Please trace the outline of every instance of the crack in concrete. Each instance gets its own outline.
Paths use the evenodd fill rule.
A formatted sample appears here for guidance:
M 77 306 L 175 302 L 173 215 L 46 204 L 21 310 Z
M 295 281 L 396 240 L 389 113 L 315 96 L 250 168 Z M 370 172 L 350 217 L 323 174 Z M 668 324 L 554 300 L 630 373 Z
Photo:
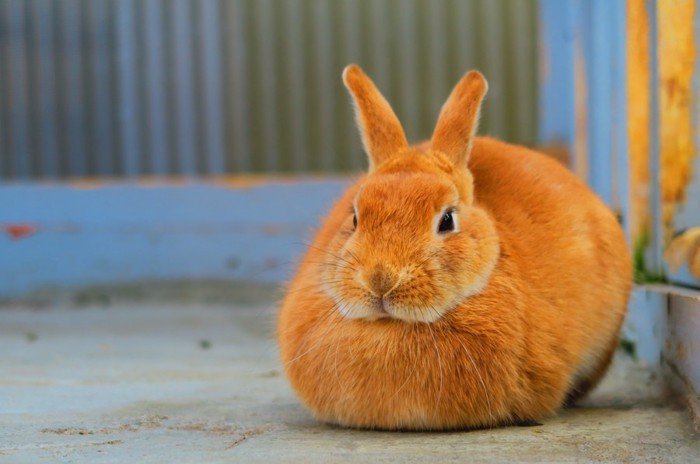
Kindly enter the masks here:
M 106 427 L 94 430 L 83 428 L 72 427 L 58 428 L 46 428 L 41 430 L 42 433 L 60 435 L 88 435 L 107 434 L 127 432 L 137 432 L 146 429 L 155 429 L 161 427 L 164 420 L 169 418 L 165 416 L 154 415 L 156 416 L 145 416 L 132 423 L 128 423 L 113 427 Z
M 97 442 L 74 444 L 35 444 L 18 447 L 0 449 L 0 454 L 5 454 L 12 451 L 22 451 L 32 449 L 56 449 L 54 448 L 63 449 L 72 449 L 90 447 L 123 444 L 124 440 L 111 440 L 109 441 Z
M 263 434 L 272 430 L 273 427 L 269 425 L 265 426 L 262 426 L 248 429 L 238 432 L 240 436 L 225 448 L 227 450 L 232 449 L 238 446 L 250 438 Z

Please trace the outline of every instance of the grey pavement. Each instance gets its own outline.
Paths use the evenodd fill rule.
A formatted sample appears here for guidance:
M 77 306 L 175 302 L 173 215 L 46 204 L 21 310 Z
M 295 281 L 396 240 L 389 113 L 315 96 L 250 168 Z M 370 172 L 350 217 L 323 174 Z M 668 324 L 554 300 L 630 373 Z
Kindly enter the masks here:
M 299 403 L 282 375 L 274 341 L 275 304 L 269 301 L 274 292 L 266 292 L 263 297 L 247 297 L 235 303 L 201 297 L 147 300 L 98 298 L 68 299 L 51 304 L 32 301 L 21 304 L 4 303 L 0 309 L 0 463 L 83 462 L 117 463 L 330 462 L 670 462 L 687 463 L 700 462 L 700 441 L 685 409 L 665 398 L 659 378 L 620 351 L 610 374 L 583 406 L 560 412 L 538 426 L 444 433 L 396 433 L 349 430 L 318 423 Z

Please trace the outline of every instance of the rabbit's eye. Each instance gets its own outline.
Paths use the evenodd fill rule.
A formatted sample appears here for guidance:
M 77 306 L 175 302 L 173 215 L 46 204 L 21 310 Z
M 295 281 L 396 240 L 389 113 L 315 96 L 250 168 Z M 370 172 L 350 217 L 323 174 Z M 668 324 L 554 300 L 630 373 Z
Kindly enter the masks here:
M 446 232 L 453 231 L 455 227 L 453 217 L 453 213 L 450 211 L 443 216 L 439 225 L 439 232 Z
M 355 213 L 353 216 L 353 226 L 356 230 L 357 226 L 357 216 Z

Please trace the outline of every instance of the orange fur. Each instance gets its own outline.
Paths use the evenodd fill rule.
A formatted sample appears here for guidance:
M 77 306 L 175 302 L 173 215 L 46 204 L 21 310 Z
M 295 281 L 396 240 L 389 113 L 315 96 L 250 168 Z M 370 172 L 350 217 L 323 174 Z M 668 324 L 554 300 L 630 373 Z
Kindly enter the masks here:
M 621 229 L 610 212 L 588 188 L 559 163 L 530 150 L 491 139 L 473 137 L 486 84 L 478 72 L 466 75 L 444 107 L 432 141 L 412 148 L 405 145 L 405 136 L 389 107 L 368 78 L 354 66 L 344 73 L 346 84 L 355 98 L 372 170 L 344 193 L 324 222 L 288 289 L 278 319 L 278 341 L 286 375 L 302 400 L 320 420 L 354 427 L 392 429 L 444 429 L 494 426 L 542 418 L 561 406 L 565 399 L 583 395 L 603 375 L 615 346 L 631 288 L 631 266 Z M 446 211 L 453 209 L 456 228 L 452 233 L 436 231 Z

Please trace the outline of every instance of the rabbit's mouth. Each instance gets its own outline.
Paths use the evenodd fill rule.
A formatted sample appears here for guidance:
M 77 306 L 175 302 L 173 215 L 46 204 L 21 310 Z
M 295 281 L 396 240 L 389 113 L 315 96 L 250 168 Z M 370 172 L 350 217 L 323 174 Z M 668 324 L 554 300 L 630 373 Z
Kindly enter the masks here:
M 367 295 L 359 301 L 350 303 L 346 300 L 336 299 L 336 307 L 343 317 L 347 319 L 356 319 L 369 321 L 384 320 L 393 320 L 398 322 L 417 323 L 432 323 L 439 319 L 449 310 L 446 309 L 440 310 L 434 307 L 429 308 L 407 307 L 400 306 L 389 297 L 378 297 L 371 295 Z
M 375 308 L 376 312 L 380 314 L 380 317 L 393 317 L 391 312 L 389 308 L 389 303 L 385 297 L 381 297 L 379 298 L 375 298 Z
M 389 302 L 384 298 L 379 298 L 371 296 L 366 302 L 358 304 L 349 304 L 346 302 L 338 302 L 337 307 L 342 316 L 348 319 L 361 319 L 371 321 L 381 319 L 386 319 L 391 318 L 398 319 L 392 310 Z

